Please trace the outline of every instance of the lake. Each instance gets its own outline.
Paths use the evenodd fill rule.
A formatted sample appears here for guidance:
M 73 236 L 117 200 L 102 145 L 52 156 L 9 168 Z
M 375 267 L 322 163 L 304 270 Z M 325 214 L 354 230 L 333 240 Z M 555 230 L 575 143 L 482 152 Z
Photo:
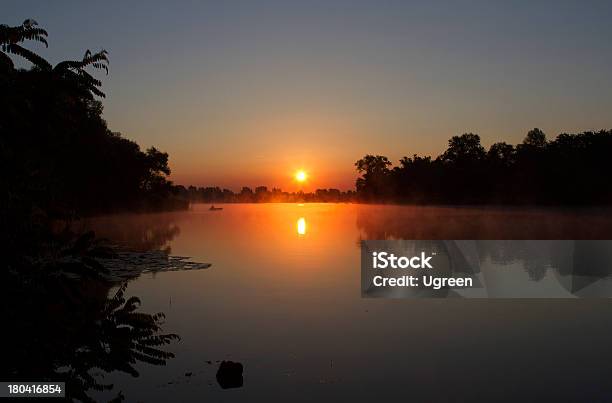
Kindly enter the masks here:
M 121 390 L 129 401 L 319 401 L 375 401 L 385 399 L 424 401 L 542 401 L 600 401 L 602 396 L 612 396 L 612 342 L 612 301 L 605 299 L 518 300 L 454 299 L 362 299 L 360 293 L 360 239 L 612 239 L 612 214 L 604 209 L 574 211 L 559 209 L 422 207 L 342 204 L 229 204 L 220 211 L 208 211 L 209 205 L 195 205 L 188 211 L 164 213 L 112 215 L 85 220 L 82 225 L 96 230 L 97 234 L 136 249 L 160 249 L 212 265 L 209 269 L 142 274 L 129 282 L 127 293 L 141 298 L 143 311 L 166 313 L 164 331 L 178 334 L 182 339 L 166 347 L 177 356 L 164 366 L 137 365 L 140 377 L 114 373 L 105 377 L 114 384 L 113 394 Z M 245 367 L 243 387 L 222 389 L 215 377 L 220 360 L 239 362 Z M 514 265 L 520 275 L 529 276 L 524 266 Z

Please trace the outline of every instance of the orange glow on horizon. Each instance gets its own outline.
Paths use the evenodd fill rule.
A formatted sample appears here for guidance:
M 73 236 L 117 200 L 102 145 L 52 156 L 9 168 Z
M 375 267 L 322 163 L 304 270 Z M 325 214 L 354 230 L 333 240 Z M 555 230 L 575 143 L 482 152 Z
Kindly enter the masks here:
M 190 173 L 185 173 L 175 170 L 169 178 L 177 184 L 200 187 L 216 186 L 229 189 L 238 194 L 244 185 L 253 189 L 259 186 L 266 186 L 269 190 L 276 188 L 286 192 L 303 192 L 307 193 L 314 192 L 319 188 L 335 188 L 344 191 L 354 189 L 355 177 L 357 176 L 350 159 L 335 165 L 326 160 L 319 160 L 314 157 L 310 158 L 290 156 L 291 162 L 283 156 L 281 161 L 270 161 L 254 166 L 248 166 L 239 161 L 234 165 L 229 165 L 225 171 L 217 166 L 207 165 L 191 168 Z M 296 176 L 299 171 L 303 171 L 305 175 L 305 181 L 300 181 Z

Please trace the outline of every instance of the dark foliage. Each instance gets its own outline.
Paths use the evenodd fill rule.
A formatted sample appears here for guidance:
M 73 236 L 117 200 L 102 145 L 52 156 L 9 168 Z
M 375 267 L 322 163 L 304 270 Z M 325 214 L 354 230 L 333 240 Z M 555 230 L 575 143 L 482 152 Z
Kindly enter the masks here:
M 96 98 L 104 96 L 100 81 L 87 72 L 87 67 L 108 72 L 108 58 L 105 50 L 95 53 L 87 51 L 81 60 L 60 62 L 55 66 L 21 45 L 22 41 L 33 40 L 46 44 L 47 33 L 31 20 L 27 20 L 19 27 L 0 26 L 0 168 L 3 172 L 2 188 L 6 190 L 4 203 L 10 208 L 26 203 L 52 216 L 108 211 L 118 209 L 152 207 L 166 207 L 174 189 L 165 176 L 169 175 L 168 155 L 154 148 L 142 151 L 138 144 L 110 130 L 102 117 L 102 103 Z M 17 69 L 11 59 L 10 55 L 22 57 L 33 64 L 30 69 Z
M 612 170 L 612 160 L 608 157 L 612 150 L 612 131 L 586 132 L 578 134 L 560 134 L 554 141 L 547 141 L 544 133 L 536 128 L 529 132 L 522 143 L 515 147 L 505 143 L 495 143 L 487 150 L 482 146 L 478 135 L 470 133 L 450 138 L 447 150 L 436 159 L 415 155 L 411 158 L 405 157 L 399 161 L 399 166 L 388 168 L 391 164 L 386 157 L 367 155 L 356 163 L 357 170 L 363 175 L 356 182 L 359 200 L 367 201 L 450 204 L 531 204 L 554 205 L 595 205 L 612 203 L 612 190 L 605 183 Z
M 86 67 L 108 71 L 107 51 L 86 52 L 82 60 L 61 62 L 54 66 L 21 44 L 28 40 L 47 44 L 47 32 L 30 19 L 21 25 L 16 27 L 0 25 L 0 199 L 0 243 L 6 251 L 0 271 L 0 312 L 6 323 L 1 378 L 7 380 L 42 380 L 66 382 L 67 401 L 96 401 L 88 394 L 93 390 L 110 390 L 112 385 L 102 382 L 102 373 L 121 371 L 137 377 L 136 362 L 162 365 L 174 355 L 161 349 L 179 336 L 162 333 L 163 314 L 148 314 L 137 311 L 140 303 L 137 297 L 125 298 L 125 283 L 109 299 L 108 294 L 112 286 L 103 276 L 108 272 L 99 259 L 113 257 L 113 251 L 96 239 L 93 233 L 76 234 L 69 230 L 72 217 L 82 214 L 146 206 L 166 207 L 173 188 L 169 180 L 168 155 L 152 148 L 143 153 L 137 144 L 110 131 L 102 117 L 102 104 L 95 97 L 104 97 L 100 82 L 87 72 Z M 20 56 L 33 65 L 28 69 L 17 68 L 10 56 Z M 124 400 L 121 392 L 113 401 Z
M 179 338 L 176 334 L 162 334 L 163 313 L 149 314 L 137 311 L 141 301 L 135 297 L 125 298 L 126 284 L 121 285 L 113 296 L 107 298 L 108 286 L 98 281 L 67 277 L 61 273 L 48 271 L 38 266 L 36 272 L 25 276 L 21 273 L 1 272 L 2 307 L 0 311 L 7 323 L 4 342 L 6 348 L 3 356 L 2 377 L 6 380 L 21 380 L 32 379 L 55 382 L 66 382 L 67 401 L 95 402 L 89 394 L 93 391 L 110 391 L 114 386 L 103 381 L 103 374 L 118 371 L 138 377 L 135 364 L 139 362 L 155 365 L 164 365 L 174 354 L 163 350 L 164 346 Z M 74 270 L 78 262 L 64 263 Z M 120 390 L 115 402 L 124 400 Z

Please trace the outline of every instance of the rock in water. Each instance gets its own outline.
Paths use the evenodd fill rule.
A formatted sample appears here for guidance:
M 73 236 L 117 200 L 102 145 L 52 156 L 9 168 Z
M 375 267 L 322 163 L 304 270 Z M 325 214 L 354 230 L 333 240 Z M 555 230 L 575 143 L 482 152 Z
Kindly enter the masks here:
M 229 361 L 222 361 L 218 369 L 216 376 L 217 381 L 222 389 L 234 388 L 238 388 L 243 386 L 243 365 L 240 363 Z

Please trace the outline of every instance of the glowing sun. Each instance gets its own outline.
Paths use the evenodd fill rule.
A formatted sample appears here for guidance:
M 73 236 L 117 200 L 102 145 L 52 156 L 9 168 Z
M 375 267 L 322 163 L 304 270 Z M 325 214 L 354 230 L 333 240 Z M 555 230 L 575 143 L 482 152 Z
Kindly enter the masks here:
M 295 173 L 295 180 L 299 182 L 303 182 L 306 181 L 307 177 L 306 171 L 300 170 Z

